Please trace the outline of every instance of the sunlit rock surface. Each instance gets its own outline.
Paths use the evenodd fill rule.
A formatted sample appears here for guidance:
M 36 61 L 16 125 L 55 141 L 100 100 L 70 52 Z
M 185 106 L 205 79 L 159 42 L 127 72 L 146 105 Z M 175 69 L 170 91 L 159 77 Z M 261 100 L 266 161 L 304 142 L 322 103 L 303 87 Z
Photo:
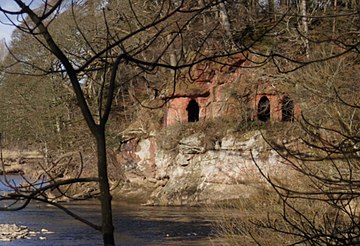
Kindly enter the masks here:
M 160 147 L 154 136 L 143 139 L 132 140 L 124 145 L 124 151 L 118 155 L 118 159 L 121 164 L 126 166 L 125 171 L 125 181 L 121 189 L 117 191 L 116 195 L 129 199 L 137 199 L 149 205 L 187 205 L 210 204 L 229 199 L 235 199 L 249 196 L 259 185 L 263 180 L 257 167 L 261 167 L 263 171 L 278 175 L 283 174 L 286 170 L 281 161 L 280 157 L 264 140 L 259 131 L 252 131 L 240 136 L 230 133 L 215 142 L 209 142 L 206 135 L 202 133 L 196 133 L 184 137 L 178 141 L 178 145 L 174 148 L 170 149 Z M 125 158 L 130 156 L 131 160 Z

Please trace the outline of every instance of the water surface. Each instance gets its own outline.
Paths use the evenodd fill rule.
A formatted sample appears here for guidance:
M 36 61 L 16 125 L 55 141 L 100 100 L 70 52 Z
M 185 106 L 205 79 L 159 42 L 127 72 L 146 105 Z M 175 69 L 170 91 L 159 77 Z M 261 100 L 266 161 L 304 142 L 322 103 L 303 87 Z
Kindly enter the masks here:
M 144 206 L 115 202 L 113 205 L 113 213 L 114 223 L 116 230 L 115 234 L 117 245 L 129 245 L 133 246 L 152 245 L 196 245 L 196 246 L 217 244 L 215 241 L 216 235 L 212 230 L 211 223 L 215 220 L 220 219 L 221 213 L 204 208 L 188 207 L 158 207 Z M 0 212 L 0 223 L 13 223 L 28 226 L 31 231 L 39 231 L 44 228 L 54 233 L 39 236 L 45 236 L 48 240 L 40 240 L 38 236 L 28 239 L 18 240 L 10 242 L 2 243 L 2 245 L 13 246 L 38 246 L 47 245 L 58 246 L 62 245 L 77 246 L 102 245 L 102 239 L 100 233 L 86 225 L 75 220 L 57 208 L 40 203 L 32 202 L 26 209 L 14 212 Z M 100 223 L 99 204 L 96 200 L 92 201 L 73 202 L 65 205 L 95 223 Z M 0 193 L 2 187 L 0 183 Z

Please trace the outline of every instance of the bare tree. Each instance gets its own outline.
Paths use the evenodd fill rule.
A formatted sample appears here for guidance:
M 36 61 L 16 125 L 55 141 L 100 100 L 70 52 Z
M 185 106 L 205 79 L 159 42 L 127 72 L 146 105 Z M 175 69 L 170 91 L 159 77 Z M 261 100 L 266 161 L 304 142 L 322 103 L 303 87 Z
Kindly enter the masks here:
M 137 89 L 131 78 L 140 78 L 147 88 L 156 91 L 169 81 L 176 88 L 177 76 L 186 68 L 191 69 L 193 65 L 209 60 L 222 63 L 220 58 L 242 53 L 256 67 L 272 62 L 280 72 L 293 71 L 313 63 L 332 59 L 358 50 L 358 14 L 356 6 L 350 9 L 344 9 L 337 20 L 350 19 L 351 25 L 345 25 L 328 35 L 323 33 L 320 35 L 317 28 L 311 29 L 311 24 L 325 19 L 323 27 L 327 25 L 332 13 L 327 13 L 327 18 L 312 13 L 318 6 L 306 9 L 299 13 L 295 4 L 283 4 L 283 9 L 270 5 L 271 20 L 267 19 L 268 13 L 264 9 L 261 1 L 208 1 L 164 0 L 160 1 L 122 0 L 103 1 L 89 0 L 43 0 L 38 8 L 21 0 L 12 0 L 19 8 L 15 10 L 6 9 L 0 4 L 0 11 L 9 17 L 8 23 L 13 25 L 28 38 L 35 40 L 42 51 L 33 55 L 43 57 L 35 62 L 30 57 L 20 57 L 10 52 L 13 62 L 6 65 L 6 71 L 13 74 L 34 75 L 40 76 L 57 74 L 64 79 L 63 84 L 71 86 L 77 102 L 90 132 L 96 142 L 97 164 L 97 178 L 80 178 L 59 181 L 52 177 L 50 183 L 39 190 L 33 185 L 29 184 L 30 192 L 21 190 L 4 199 L 26 199 L 25 206 L 32 199 L 42 200 L 53 204 L 43 193 L 49 189 L 80 182 L 99 182 L 102 222 L 101 226 L 82 221 L 101 231 L 105 245 L 114 245 L 113 227 L 106 147 L 106 138 L 107 128 L 114 97 L 124 88 L 133 91 Z M 313 44 L 326 45 L 331 52 L 322 53 L 308 50 Z M 22 72 L 10 70 L 20 63 L 23 68 Z M 306 27 L 303 31 L 299 26 L 302 21 L 306 21 Z M 342 97 L 336 97 L 341 101 L 354 106 Z M 14 17 L 22 23 L 13 23 Z M 154 78 L 159 79 L 157 83 L 151 82 Z M 306 44 L 304 53 L 304 39 Z
M 151 73 L 165 69 L 175 70 L 172 75 L 174 79 L 178 70 L 211 58 L 214 59 L 243 51 L 243 49 L 237 51 L 218 49 L 218 44 L 212 34 L 221 32 L 217 25 L 211 28 L 214 23 L 207 23 L 208 27 L 204 30 L 194 28 L 204 14 L 223 2 L 213 1 L 199 5 L 192 1 L 159 1 L 153 2 L 133 1 L 83 1 L 49 0 L 43 1 L 41 6 L 37 7 L 20 0 L 13 0 L 18 7 L 16 10 L 8 10 L 0 5 L 0 11 L 8 17 L 9 23 L 13 25 L 25 35 L 39 44 L 41 49 L 37 55 L 43 56 L 43 61 L 19 56 L 15 53 L 10 53 L 13 63 L 6 66 L 7 72 L 11 74 L 30 75 L 49 75 L 57 73 L 64 77 L 65 82 L 71 85 L 79 107 L 87 125 L 96 143 L 97 163 L 97 177 L 79 177 L 72 179 L 58 180 L 48 172 L 48 180 L 44 180 L 41 189 L 29 181 L 26 187 L 15 187 L 10 185 L 15 192 L 2 197 L 2 200 L 23 200 L 21 205 L 4 208 L 8 210 L 16 210 L 26 207 L 31 200 L 37 200 L 52 204 L 61 208 L 74 217 L 102 232 L 104 245 L 115 245 L 110 192 L 106 140 L 106 127 L 109 119 L 113 101 L 119 79 L 123 78 L 121 72 L 126 70 L 120 68 L 128 67 L 133 70 L 135 75 Z M 45 192 L 50 189 L 61 187 L 76 183 L 91 182 L 95 181 L 99 183 L 102 221 L 101 225 L 96 225 L 80 217 L 48 198 Z M 71 24 L 68 32 L 63 33 L 61 27 L 57 21 L 62 18 L 70 18 Z M 21 64 L 25 68 L 21 71 L 10 70 L 17 64 Z M 169 60 L 169 55 L 173 54 L 174 47 L 178 49 L 176 59 Z M 92 105 L 87 97 L 93 93 L 97 103 Z M 195 30 L 197 34 L 196 40 L 189 39 Z M 21 20 L 20 24 L 14 23 L 13 18 Z M 67 39 L 63 35 L 72 40 L 66 44 Z M 119 83 L 125 84 L 126 80 Z
M 282 156 L 300 182 L 295 184 L 286 184 L 261 171 L 263 175 L 279 197 L 282 207 L 281 218 L 276 224 L 270 220 L 262 225 L 278 233 L 291 235 L 294 244 L 303 243 L 309 245 L 357 245 L 360 239 L 359 216 L 359 171 L 360 157 L 359 146 L 360 118 L 359 91 L 353 78 L 358 76 L 358 65 L 352 61 L 358 55 L 351 55 L 334 61 L 313 65 L 296 74 L 296 79 L 304 79 L 302 86 L 302 95 L 309 100 L 304 104 L 299 136 L 286 144 L 271 140 L 266 136 L 270 145 Z
M 229 234 L 229 245 L 276 245 L 358 245 L 360 236 L 359 223 L 359 142 L 360 122 L 358 77 L 359 69 L 359 36 L 354 34 L 359 32 L 358 14 L 355 14 L 359 6 L 353 2 L 351 7 L 345 2 L 340 6 L 338 1 L 316 2 L 300 1 L 300 5 L 296 5 L 296 10 L 290 6 L 285 7 L 289 14 L 281 15 L 286 25 L 278 24 L 273 30 L 274 39 L 279 41 L 271 47 L 269 54 L 258 52 L 257 57 L 268 58 L 273 61 L 279 73 L 272 71 L 269 80 L 273 85 L 283 89 L 302 107 L 302 116 L 299 122 L 272 127 L 263 132 L 264 139 L 281 156 L 287 170 L 282 173 L 273 173 L 254 161 L 267 184 L 261 187 L 261 192 L 251 197 L 248 202 L 240 201 L 241 209 L 252 207 L 248 224 L 244 218 L 225 221 L 222 230 Z M 279 31 L 284 34 L 278 36 Z M 287 41 L 281 42 L 286 37 Z M 256 38 L 255 32 L 252 38 Z M 264 73 L 269 71 L 264 69 Z

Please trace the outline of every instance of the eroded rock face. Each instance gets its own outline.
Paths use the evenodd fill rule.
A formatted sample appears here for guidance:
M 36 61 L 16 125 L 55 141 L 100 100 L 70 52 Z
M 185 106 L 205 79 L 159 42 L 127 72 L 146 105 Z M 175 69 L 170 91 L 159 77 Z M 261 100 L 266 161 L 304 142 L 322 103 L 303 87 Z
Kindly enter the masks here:
M 131 168 L 125 171 L 126 181 L 118 192 L 125 198 L 134 198 L 135 192 L 142 202 L 152 205 L 196 205 L 204 203 L 213 203 L 224 200 L 246 197 L 262 182 L 261 176 L 255 163 L 266 172 L 277 175 L 283 173 L 286 169 L 281 165 L 280 156 L 266 144 L 259 131 L 252 131 L 240 136 L 230 133 L 213 143 L 208 142 L 205 133 L 194 133 L 179 140 L 177 147 L 170 149 L 160 147 L 157 143 L 155 136 L 146 139 L 136 140 L 137 144 L 129 143 L 134 149 L 126 148 L 126 156 L 130 154 L 136 162 Z M 119 160 L 122 160 L 123 153 L 119 153 Z

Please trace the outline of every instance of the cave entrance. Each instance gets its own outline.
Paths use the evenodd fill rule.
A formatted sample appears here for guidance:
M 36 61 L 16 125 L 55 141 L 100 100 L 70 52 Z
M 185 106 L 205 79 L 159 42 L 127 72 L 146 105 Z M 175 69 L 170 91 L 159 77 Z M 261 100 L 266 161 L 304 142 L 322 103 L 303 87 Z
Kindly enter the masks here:
M 293 121 L 294 119 L 293 114 L 294 116 L 294 104 L 292 100 L 289 97 L 285 96 L 282 101 L 282 121 Z
M 188 122 L 195 122 L 199 121 L 199 106 L 196 100 L 192 99 L 189 103 L 186 109 L 188 112 Z
M 258 119 L 265 122 L 269 120 L 270 118 L 270 103 L 269 99 L 265 96 L 264 96 L 259 100 L 258 107 Z

